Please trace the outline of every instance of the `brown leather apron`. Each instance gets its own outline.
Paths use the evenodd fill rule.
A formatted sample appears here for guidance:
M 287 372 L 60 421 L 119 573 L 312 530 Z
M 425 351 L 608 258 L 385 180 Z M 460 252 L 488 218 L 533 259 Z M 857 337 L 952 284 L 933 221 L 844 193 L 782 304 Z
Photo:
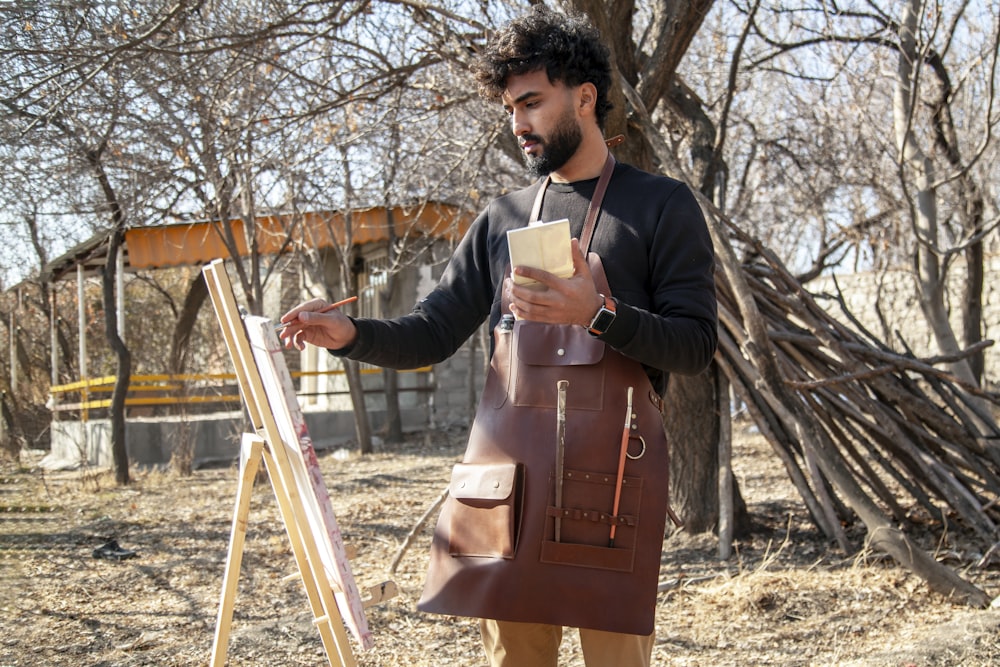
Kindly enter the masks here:
M 653 631 L 657 584 L 668 504 L 668 455 L 659 400 L 640 363 L 625 357 L 580 327 L 518 320 L 508 329 L 503 321 L 494 330 L 495 348 L 463 462 L 456 465 L 433 538 L 428 575 L 418 608 L 426 612 L 524 622 L 534 622 L 645 635 Z M 615 162 L 610 154 L 585 222 L 582 247 L 588 250 L 600 205 Z M 565 380 L 564 458 L 557 464 L 557 382 Z M 634 390 L 624 471 L 619 488 L 618 473 L 629 386 Z M 599 256 L 588 252 L 588 261 L 600 292 L 611 295 Z M 561 502 L 557 507 L 556 470 L 562 468 Z M 530 220 L 536 220 L 546 184 L 542 185 Z

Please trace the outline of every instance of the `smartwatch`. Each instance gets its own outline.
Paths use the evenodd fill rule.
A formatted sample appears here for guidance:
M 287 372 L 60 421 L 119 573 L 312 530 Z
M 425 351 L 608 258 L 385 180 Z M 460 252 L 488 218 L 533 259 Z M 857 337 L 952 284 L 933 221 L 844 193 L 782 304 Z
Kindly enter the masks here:
M 587 328 L 589 333 L 594 336 L 599 336 L 606 332 L 615 319 L 616 315 L 616 303 L 613 298 L 600 294 L 603 303 L 588 326 Z

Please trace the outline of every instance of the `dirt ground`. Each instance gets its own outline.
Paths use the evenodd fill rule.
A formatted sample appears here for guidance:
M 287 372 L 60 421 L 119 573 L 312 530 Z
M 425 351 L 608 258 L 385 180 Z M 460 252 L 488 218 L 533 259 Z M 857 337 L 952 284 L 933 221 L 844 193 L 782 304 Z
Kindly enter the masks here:
M 135 484 L 119 489 L 106 471 L 40 472 L 29 455 L 0 469 L 0 666 L 61 666 L 206 665 L 209 659 L 232 520 L 237 476 L 236 466 L 197 470 L 189 479 L 161 471 L 135 471 Z M 760 439 L 744 434 L 734 448 L 736 473 L 759 529 L 738 544 L 734 558 L 720 562 L 714 537 L 674 534 L 665 542 L 653 664 L 676 666 L 781 665 L 968 666 L 1000 665 L 1000 610 L 975 610 L 956 605 L 928 591 L 922 581 L 875 554 L 838 554 L 813 528 L 779 463 Z M 431 432 L 365 457 L 330 451 L 320 452 L 320 461 L 345 540 L 359 551 L 351 567 L 362 586 L 393 578 L 401 590 L 397 597 L 368 611 L 376 648 L 356 655 L 360 666 L 480 666 L 484 665 L 475 624 L 467 619 L 429 616 L 416 612 L 430 534 L 430 526 L 404 555 L 394 576 L 387 572 L 409 530 L 439 494 L 464 445 L 463 433 Z M 294 575 L 294 563 L 268 482 L 255 484 L 229 651 L 229 665 L 327 665 L 300 581 Z M 950 543 L 937 545 L 937 553 L 993 597 L 1000 593 L 1000 566 L 976 567 L 981 556 Z M 111 537 L 138 555 L 122 562 L 93 558 L 91 552 Z M 568 633 L 562 645 L 563 667 L 583 666 L 575 633 Z

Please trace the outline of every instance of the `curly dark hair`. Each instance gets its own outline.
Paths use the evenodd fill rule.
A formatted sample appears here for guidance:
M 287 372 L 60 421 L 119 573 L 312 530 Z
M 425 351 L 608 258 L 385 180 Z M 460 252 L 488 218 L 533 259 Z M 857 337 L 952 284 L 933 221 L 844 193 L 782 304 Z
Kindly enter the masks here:
M 595 108 L 598 125 L 603 129 L 605 120 L 612 107 L 608 95 L 611 79 L 610 54 L 608 49 L 601 41 L 599 31 L 583 17 L 564 15 L 537 4 L 529 13 L 511 21 L 492 36 L 472 68 L 480 96 L 491 101 L 498 101 L 505 89 L 507 77 L 545 69 L 551 83 L 561 82 L 572 88 L 588 81 L 596 87 L 597 95 Z

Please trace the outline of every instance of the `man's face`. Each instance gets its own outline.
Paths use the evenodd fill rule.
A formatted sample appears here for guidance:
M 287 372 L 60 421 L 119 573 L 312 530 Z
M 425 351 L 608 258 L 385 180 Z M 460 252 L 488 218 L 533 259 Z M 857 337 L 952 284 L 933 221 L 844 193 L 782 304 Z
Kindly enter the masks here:
M 582 141 L 582 133 L 575 109 L 573 90 L 560 83 L 554 84 L 550 82 L 544 69 L 524 74 L 510 76 L 507 81 L 507 87 L 502 96 L 503 107 L 511 117 L 512 131 L 517 138 L 530 174 L 535 177 L 546 175 L 560 169 L 574 156 Z

